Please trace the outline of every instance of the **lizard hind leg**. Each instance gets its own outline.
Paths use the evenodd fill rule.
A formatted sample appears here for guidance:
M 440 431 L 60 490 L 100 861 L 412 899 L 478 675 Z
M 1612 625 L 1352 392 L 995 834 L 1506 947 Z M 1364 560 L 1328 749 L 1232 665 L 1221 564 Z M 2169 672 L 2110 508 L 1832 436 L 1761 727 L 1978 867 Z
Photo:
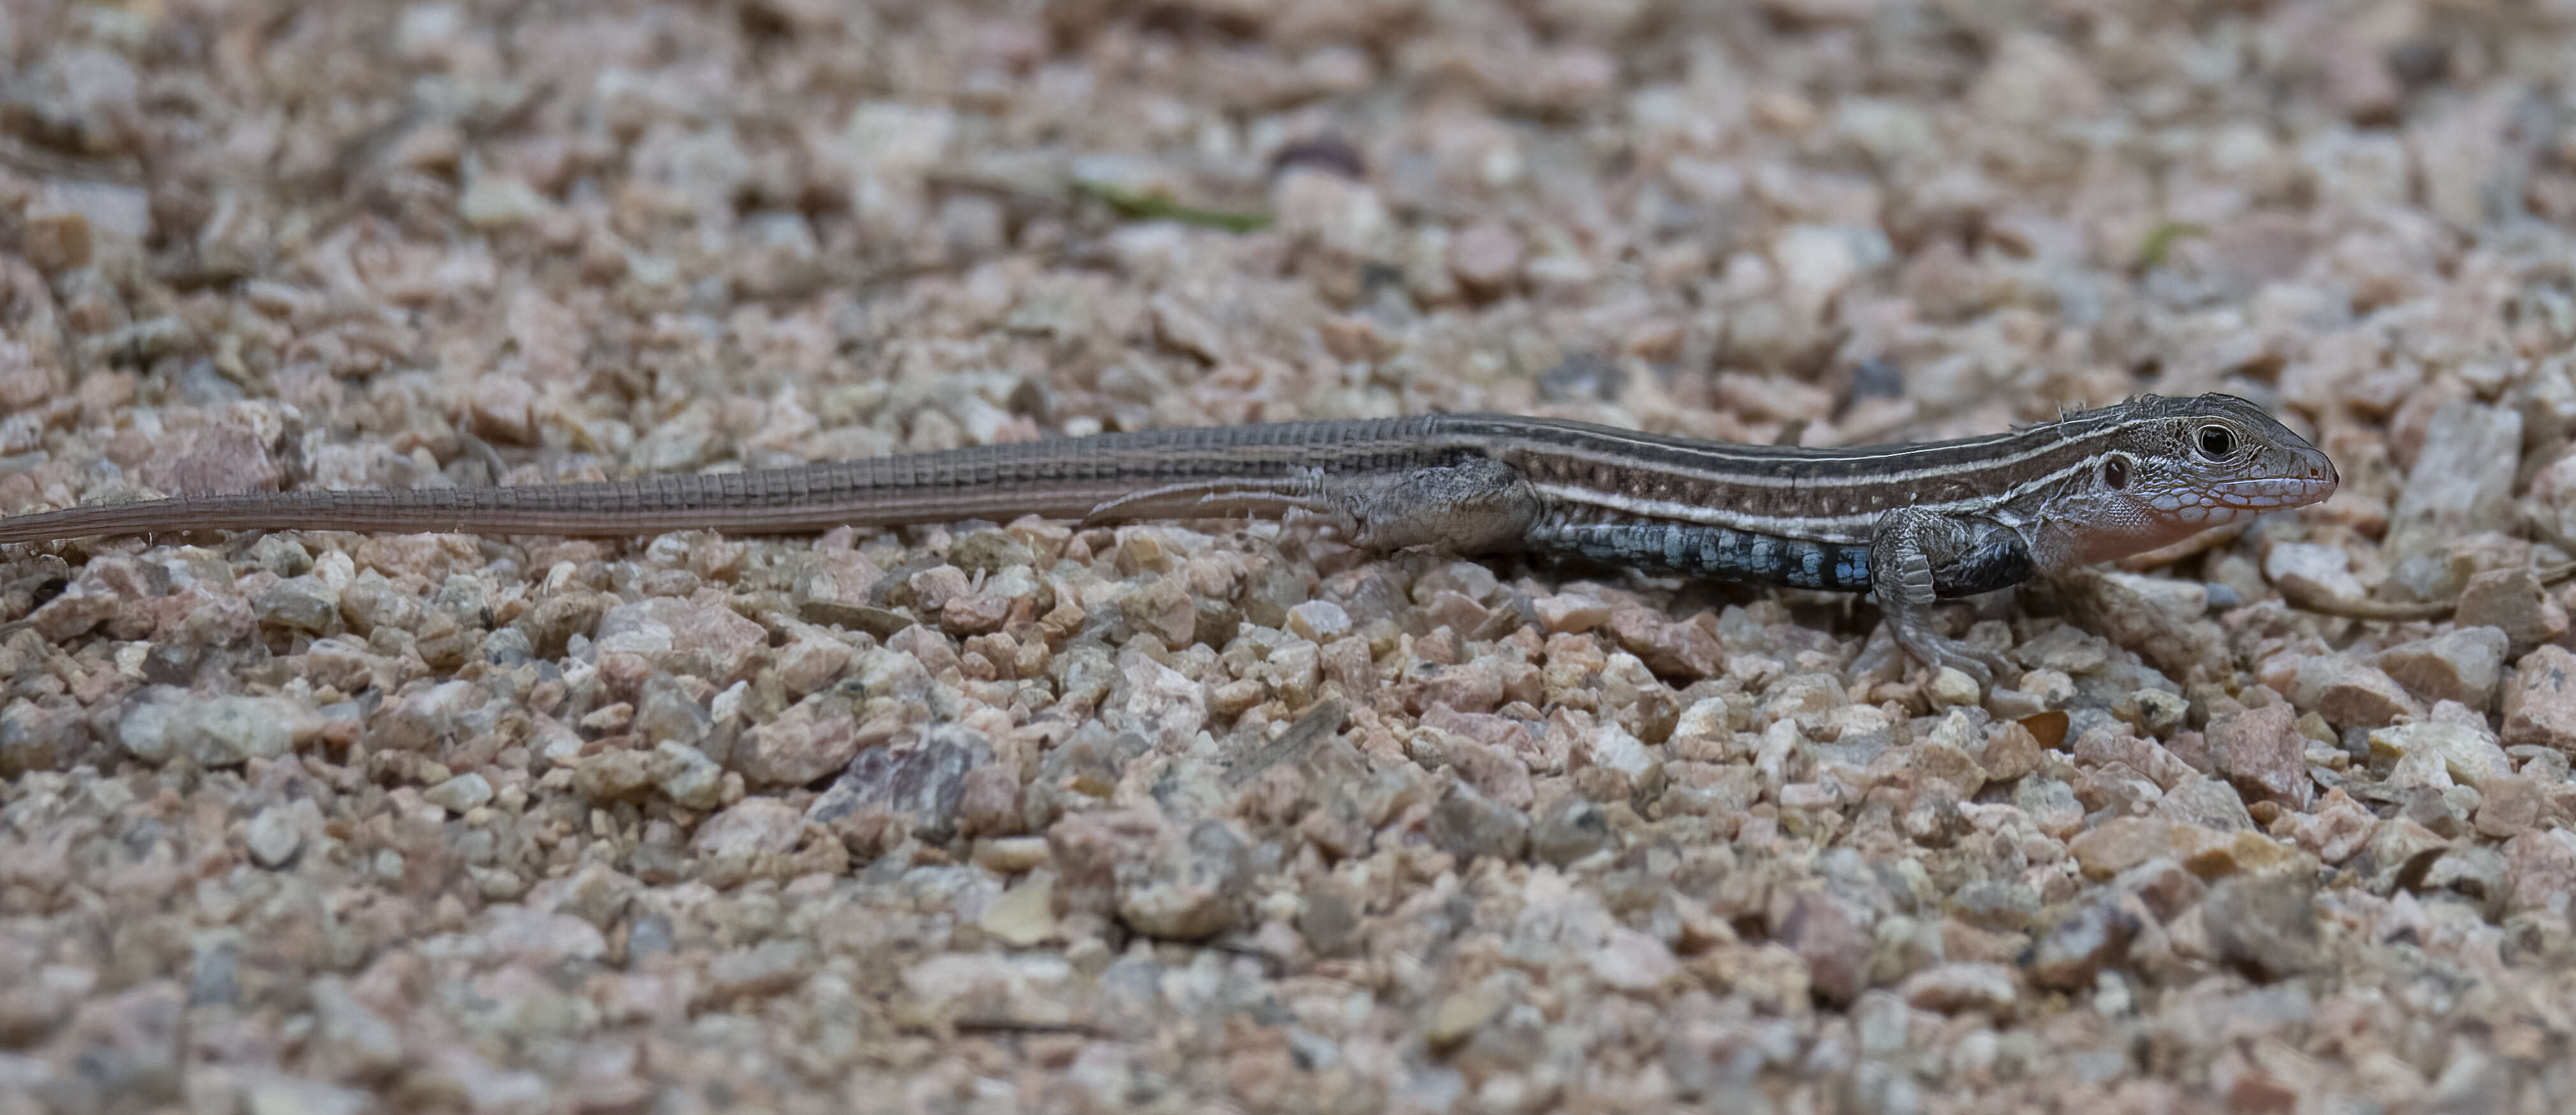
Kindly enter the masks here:
M 1218 518 L 1242 515 L 1285 518 L 1295 514 L 1313 514 L 1333 527 L 1354 546 L 1374 553 L 1427 547 L 1461 555 L 1518 548 L 1540 518 L 1544 501 L 1515 469 L 1491 458 L 1469 457 L 1457 461 L 1383 473 L 1333 473 L 1317 471 L 1275 479 L 1207 479 L 1160 486 L 1120 496 L 1093 507 L 1083 520 L 1087 525 L 1160 518 Z
M 1484 457 L 1467 457 L 1453 462 L 1382 475 L 1325 478 L 1325 492 L 1352 527 L 1350 539 L 1365 550 L 1382 551 L 1427 547 L 1462 555 L 1520 549 L 1543 516 L 1545 501 L 1518 471 L 1502 461 Z

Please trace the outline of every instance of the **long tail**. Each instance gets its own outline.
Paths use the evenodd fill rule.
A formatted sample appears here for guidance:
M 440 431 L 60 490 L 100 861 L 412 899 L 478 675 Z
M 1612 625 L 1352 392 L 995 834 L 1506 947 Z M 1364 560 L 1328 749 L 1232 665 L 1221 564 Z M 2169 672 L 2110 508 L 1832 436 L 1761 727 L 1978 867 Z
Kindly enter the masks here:
M 400 533 L 435 532 L 584 536 L 631 536 L 700 528 L 743 534 L 807 533 L 843 525 L 872 526 L 1040 515 L 1080 519 L 1143 488 L 1203 481 L 1288 479 L 1304 471 L 1377 467 L 1389 458 L 1421 453 L 1422 418 L 1156 430 L 977 447 L 727 474 L 686 474 L 610 482 L 392 490 L 385 489 L 203 495 L 73 508 L 0 518 L 0 543 L 160 532 L 297 529 Z

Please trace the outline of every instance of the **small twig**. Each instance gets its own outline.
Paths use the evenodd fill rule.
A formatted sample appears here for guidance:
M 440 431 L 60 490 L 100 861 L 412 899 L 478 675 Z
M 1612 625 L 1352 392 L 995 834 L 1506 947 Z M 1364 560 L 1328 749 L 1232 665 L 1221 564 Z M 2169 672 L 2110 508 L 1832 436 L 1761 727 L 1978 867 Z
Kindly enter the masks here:
M 1112 1037 L 1110 1032 L 1097 1026 L 1080 1022 L 1042 1022 L 993 1017 L 966 1017 L 953 1020 L 952 1029 L 959 1034 L 976 1034 L 1024 1036 L 1073 1035 L 1097 1040 Z
M 2304 580 L 2286 579 L 2274 584 L 2290 604 L 2303 610 L 2326 615 L 2373 621 L 2404 621 L 2437 619 L 2452 613 L 2457 608 L 2457 599 L 2432 602 L 2392 602 L 2352 599 L 2328 593 Z
M 2326 593 L 2306 581 L 2291 579 L 2278 582 L 2275 586 L 2291 604 L 2304 610 L 2339 617 L 2373 621 L 2409 621 L 2438 619 L 2455 612 L 2459 602 L 2457 594 L 2445 601 L 2423 602 L 2392 602 L 2350 599 Z M 2554 585 L 2576 575 L 2576 560 L 2534 570 L 2543 587 Z
M 142 170 L 115 161 L 64 154 L 29 145 L 12 138 L 0 137 L 0 165 L 44 179 L 65 179 L 125 186 L 141 186 L 149 184 Z
M 2133 271 L 2143 273 L 2162 264 L 2175 243 L 2186 237 L 2208 236 L 2208 227 L 2196 223 L 2183 221 L 2166 221 L 2152 228 L 2142 238 L 2132 265 Z
M 2121 559 L 2117 564 L 2125 572 L 2141 572 L 2170 565 L 2234 540 L 2243 534 L 2248 524 L 2239 522 L 2201 532 L 2176 543 Z
M 1122 217 L 1137 220 L 1167 220 L 1237 233 L 1248 233 L 1268 227 L 1273 221 L 1268 213 L 1227 211 L 1190 206 L 1165 198 L 1140 194 L 1115 185 L 1094 180 L 1075 179 L 1069 184 L 1076 192 L 1097 198 Z
M 1246 784 L 1271 767 L 1286 761 L 1297 760 L 1323 740 L 1339 732 L 1347 718 L 1347 708 L 1339 701 L 1328 699 L 1319 703 L 1304 717 L 1292 724 L 1277 737 L 1245 757 L 1241 762 L 1220 776 L 1221 783 L 1231 788 Z

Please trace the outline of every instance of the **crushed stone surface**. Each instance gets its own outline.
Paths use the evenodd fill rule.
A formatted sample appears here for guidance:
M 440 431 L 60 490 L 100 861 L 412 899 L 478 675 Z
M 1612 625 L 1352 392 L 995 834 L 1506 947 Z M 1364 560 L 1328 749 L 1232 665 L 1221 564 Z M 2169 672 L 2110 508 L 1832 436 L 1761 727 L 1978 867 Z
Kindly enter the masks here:
M 2137 393 L 2235 392 L 2269 406 L 2338 461 L 2335 498 L 2072 584 L 1956 604 L 1944 621 L 2019 667 L 1995 687 L 1909 665 L 1857 600 L 1427 554 L 1370 559 L 1310 525 L 965 523 L 804 538 L 545 539 L 290 533 L 75 540 L 0 553 L 0 1113 L 47 1112 L 2043 1112 L 2555 1112 L 2576 1103 L 2576 657 L 2563 564 L 2576 528 L 2575 16 L 2562 5 L 1542 0 L 585 3 L 4 0 L 0 28 L 0 513 L 184 492 L 539 482 L 757 467 L 1109 430 L 1482 408 L 1699 436 L 1826 445 L 1976 434 Z M 2284 593 L 2421 606 L 2435 619 L 2355 619 L 2291 606 Z

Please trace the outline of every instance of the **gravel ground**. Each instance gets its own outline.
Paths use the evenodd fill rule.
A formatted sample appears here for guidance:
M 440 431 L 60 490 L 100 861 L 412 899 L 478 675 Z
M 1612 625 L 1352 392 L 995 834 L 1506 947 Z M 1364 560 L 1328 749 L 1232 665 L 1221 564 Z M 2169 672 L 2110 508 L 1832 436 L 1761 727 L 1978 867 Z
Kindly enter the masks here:
M 182 490 L 543 481 L 742 467 L 1157 425 L 1495 408 L 1724 438 L 1840 443 L 1982 432 L 2139 392 L 2233 391 L 2272 406 L 2339 461 L 2335 499 L 2073 587 L 1976 601 L 1948 618 L 2025 668 L 1992 692 L 1908 668 L 1854 600 L 1423 556 L 1370 561 L 1305 528 L 1220 522 L 1092 531 L 1033 521 L 779 540 L 684 534 L 619 543 L 313 533 L 60 543 L 0 554 L 0 763 L 0 1111 L 1769 1112 L 2546 1112 L 2576 1103 L 2576 663 L 2556 539 L 2575 533 L 2576 13 L 2564 5 L 2395 0 L 2216 4 L 1320 0 L 448 3 L 5 0 L 0 48 L 0 513 Z

